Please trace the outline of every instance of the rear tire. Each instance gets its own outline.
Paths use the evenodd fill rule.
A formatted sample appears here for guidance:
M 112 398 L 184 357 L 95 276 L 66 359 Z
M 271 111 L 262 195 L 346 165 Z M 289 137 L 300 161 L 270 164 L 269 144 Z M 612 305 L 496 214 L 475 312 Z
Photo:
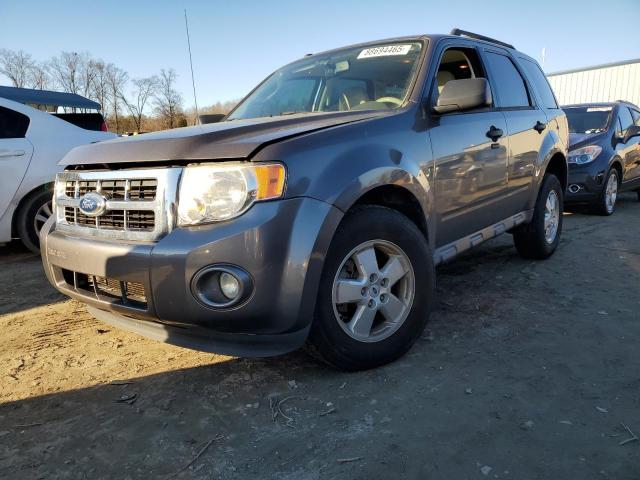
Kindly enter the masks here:
M 541 260 L 550 257 L 555 251 L 559 243 L 562 229 L 564 200 L 562 187 L 557 177 L 553 174 L 547 173 L 544 178 L 536 202 L 531 222 L 514 230 L 514 243 L 518 252 L 523 258 Z
M 311 354 L 338 369 L 350 371 L 369 369 L 389 363 L 404 355 L 423 332 L 433 303 L 435 278 L 433 259 L 423 234 L 407 217 L 392 209 L 376 206 L 363 206 L 355 209 L 346 215 L 336 233 L 327 254 L 321 278 L 314 317 L 307 345 L 307 349 Z
M 33 193 L 25 200 L 17 214 L 16 223 L 16 230 L 23 244 L 30 250 L 35 253 L 39 253 L 39 234 L 42 227 L 46 221 L 52 214 L 52 192 L 47 186 L 43 189 Z
M 594 213 L 604 216 L 610 216 L 615 212 L 616 202 L 618 193 L 619 181 L 619 174 L 616 168 L 611 168 L 606 176 L 603 188 L 597 200 L 592 207 Z

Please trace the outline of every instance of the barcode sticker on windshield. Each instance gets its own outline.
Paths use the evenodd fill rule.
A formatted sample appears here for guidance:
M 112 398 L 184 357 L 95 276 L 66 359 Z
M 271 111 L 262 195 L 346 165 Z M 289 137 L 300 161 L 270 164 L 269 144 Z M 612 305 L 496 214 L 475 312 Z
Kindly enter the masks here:
M 612 107 L 589 107 L 588 109 L 587 107 L 587 112 L 602 112 L 611 111 L 612 109 Z
M 386 56 L 401 55 L 405 55 L 411 50 L 411 45 L 389 45 L 387 46 L 375 47 L 362 50 L 356 59 L 363 59 L 375 57 Z

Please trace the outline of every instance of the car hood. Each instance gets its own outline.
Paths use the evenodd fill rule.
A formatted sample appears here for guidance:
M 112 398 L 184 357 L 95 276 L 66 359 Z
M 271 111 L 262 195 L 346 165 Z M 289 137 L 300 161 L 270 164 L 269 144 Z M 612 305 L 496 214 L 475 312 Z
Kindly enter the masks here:
M 569 138 L 569 149 L 572 150 L 588 145 L 596 143 L 602 139 L 607 133 L 601 133 L 592 134 L 576 133 L 570 133 Z
M 247 159 L 264 146 L 281 140 L 332 127 L 392 114 L 392 110 L 380 111 L 300 114 L 275 117 L 231 121 L 181 128 L 129 137 L 124 137 L 75 148 L 61 161 L 61 165 L 79 165 L 150 162 Z

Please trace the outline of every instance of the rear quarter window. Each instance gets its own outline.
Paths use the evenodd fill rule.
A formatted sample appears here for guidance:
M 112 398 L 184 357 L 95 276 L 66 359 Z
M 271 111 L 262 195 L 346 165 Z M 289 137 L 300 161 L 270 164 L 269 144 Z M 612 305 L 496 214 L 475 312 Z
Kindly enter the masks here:
M 4 107 L 0 107 L 0 138 L 6 139 L 11 138 L 21 138 L 25 137 L 30 121 L 26 115 Z
M 526 75 L 540 98 L 544 108 L 551 109 L 557 109 L 558 107 L 556 99 L 545 75 L 537 63 L 527 59 L 522 58 L 520 63 L 525 72 Z

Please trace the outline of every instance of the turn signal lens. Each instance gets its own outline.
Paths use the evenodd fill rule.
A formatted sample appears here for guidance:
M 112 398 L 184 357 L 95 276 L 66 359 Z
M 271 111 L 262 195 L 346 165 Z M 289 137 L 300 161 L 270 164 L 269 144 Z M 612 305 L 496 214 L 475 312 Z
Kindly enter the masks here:
M 256 200 L 262 200 L 280 197 L 283 193 L 285 180 L 285 170 L 283 166 L 278 164 L 271 165 L 253 167 L 257 182 Z

